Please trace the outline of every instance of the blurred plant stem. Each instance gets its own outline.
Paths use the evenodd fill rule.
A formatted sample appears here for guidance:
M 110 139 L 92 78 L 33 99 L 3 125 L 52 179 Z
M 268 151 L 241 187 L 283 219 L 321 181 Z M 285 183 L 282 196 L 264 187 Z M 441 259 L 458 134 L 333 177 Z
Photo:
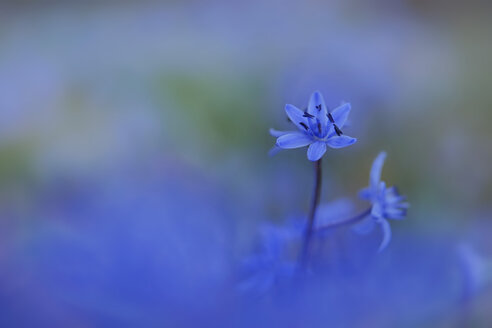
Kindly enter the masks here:
M 373 207 L 369 207 L 369 208 L 355 216 L 346 220 L 341 221 L 327 224 L 320 227 L 316 229 L 316 232 L 320 232 L 335 228 L 342 227 L 340 226 L 352 225 L 357 223 L 361 221 L 369 215 L 371 214 L 372 208 Z
M 306 269 L 308 262 L 309 250 L 310 242 L 312 234 L 316 211 L 320 200 L 321 191 L 322 169 L 321 165 L 322 163 L 322 159 L 320 159 L 314 163 L 315 181 L 312 201 L 309 213 L 308 220 L 302 247 L 300 261 L 301 269 Z

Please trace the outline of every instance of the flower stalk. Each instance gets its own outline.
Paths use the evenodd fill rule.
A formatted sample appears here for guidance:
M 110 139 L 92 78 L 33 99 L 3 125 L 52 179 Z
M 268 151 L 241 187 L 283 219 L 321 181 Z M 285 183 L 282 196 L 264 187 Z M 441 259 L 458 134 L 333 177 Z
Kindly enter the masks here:
M 355 216 L 351 218 L 345 220 L 332 223 L 321 226 L 316 229 L 316 232 L 320 232 L 325 231 L 331 229 L 338 228 L 342 226 L 352 225 L 358 223 L 371 214 L 372 207 L 369 207 L 369 208 Z
M 300 260 L 301 268 L 305 268 L 307 266 L 311 236 L 312 236 L 316 210 L 318 206 L 320 199 L 321 194 L 322 174 L 322 160 L 321 158 L 315 162 L 314 161 L 315 181 L 313 192 L 313 196 L 304 237 Z

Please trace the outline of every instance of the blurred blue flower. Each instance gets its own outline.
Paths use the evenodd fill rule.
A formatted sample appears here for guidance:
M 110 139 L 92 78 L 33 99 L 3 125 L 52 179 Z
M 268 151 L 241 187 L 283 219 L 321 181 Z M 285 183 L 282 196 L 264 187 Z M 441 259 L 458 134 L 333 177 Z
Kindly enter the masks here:
M 343 128 L 347 120 L 351 107 L 349 103 L 345 103 L 338 107 L 331 113 L 328 111 L 321 93 L 316 91 L 312 94 L 307 108 L 304 112 L 292 105 L 287 104 L 285 108 L 286 113 L 290 120 L 301 132 L 291 131 L 287 132 L 270 129 L 271 136 L 277 137 L 276 146 L 283 149 L 290 149 L 302 147 L 309 145 L 307 156 L 310 161 L 317 161 L 325 154 L 327 145 L 332 148 L 342 148 L 354 144 L 357 140 L 354 138 L 344 135 L 341 129 Z
M 461 266 L 464 278 L 463 299 L 465 301 L 476 295 L 479 290 L 489 283 L 492 279 L 492 262 L 490 259 L 486 258 L 479 254 L 471 244 L 463 242 L 458 245 L 456 249 Z
M 365 232 L 371 231 L 374 222 L 379 224 L 383 233 L 383 238 L 378 251 L 381 251 L 387 246 L 391 239 L 391 230 L 387 219 L 403 219 L 406 215 L 409 204 L 404 201 L 406 197 L 399 195 L 397 187 L 386 187 L 385 182 L 381 181 L 381 172 L 386 156 L 386 152 L 381 152 L 373 162 L 370 174 L 369 186 L 361 190 L 359 194 L 361 198 L 366 200 L 372 203 L 371 214 L 372 219 L 366 220 L 358 227 Z
M 262 294 L 266 292 L 275 285 L 280 283 L 293 277 L 296 269 L 295 253 L 290 251 L 295 251 L 295 243 L 300 241 L 303 229 L 297 222 L 292 222 L 296 224 L 288 224 L 281 226 L 268 224 L 263 226 L 261 230 L 261 235 L 260 248 L 259 252 L 245 259 L 242 268 L 246 278 L 238 285 L 238 289 L 243 292 Z

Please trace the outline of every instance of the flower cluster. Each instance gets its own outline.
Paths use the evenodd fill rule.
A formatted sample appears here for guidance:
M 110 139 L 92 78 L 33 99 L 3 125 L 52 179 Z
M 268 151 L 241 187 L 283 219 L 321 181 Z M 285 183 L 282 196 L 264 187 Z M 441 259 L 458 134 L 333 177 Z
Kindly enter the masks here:
M 354 207 L 351 202 L 339 201 L 319 205 L 321 186 L 321 160 L 328 147 L 336 149 L 353 145 L 357 140 L 342 133 L 351 109 L 350 103 L 346 103 L 329 112 L 321 93 L 315 92 L 311 95 L 307 109 L 303 111 L 292 105 L 286 105 L 285 110 L 290 121 L 297 127 L 299 131 L 284 132 L 271 129 L 270 133 L 277 138 L 276 147 L 283 149 L 289 149 L 309 146 L 307 153 L 308 160 L 315 162 L 315 186 L 310 214 L 298 221 L 301 225 L 290 222 L 284 226 L 271 227 L 263 232 L 262 246 L 259 253 L 247 259 L 246 266 L 251 274 L 241 285 L 241 289 L 255 288 L 264 291 L 279 281 L 298 272 L 312 271 L 314 258 L 318 261 L 323 261 L 323 256 L 319 256 L 323 243 L 332 236 L 329 232 L 342 227 L 352 227 L 355 232 L 368 234 L 375 225 L 380 225 L 383 235 L 378 251 L 380 252 L 387 247 L 391 239 L 391 231 L 388 219 L 400 220 L 405 218 L 409 205 L 398 192 L 396 187 L 387 187 L 385 182 L 381 181 L 381 173 L 386 156 L 386 152 L 381 152 L 374 161 L 369 176 L 369 186 L 360 190 L 359 196 L 370 203 L 370 207 L 359 214 L 351 214 Z M 298 253 L 297 257 L 292 255 L 293 250 Z
M 409 204 L 404 201 L 406 196 L 401 196 L 395 186 L 387 188 L 385 182 L 381 181 L 381 172 L 386 156 L 386 152 L 381 152 L 374 161 L 370 173 L 369 186 L 361 190 L 359 194 L 361 198 L 370 202 L 371 204 L 371 222 L 375 222 L 381 226 L 383 233 L 383 240 L 378 251 L 382 251 L 387 246 L 391 239 L 391 231 L 387 219 L 391 219 L 400 220 L 405 218 Z M 370 231 L 372 226 L 370 223 L 367 226 Z

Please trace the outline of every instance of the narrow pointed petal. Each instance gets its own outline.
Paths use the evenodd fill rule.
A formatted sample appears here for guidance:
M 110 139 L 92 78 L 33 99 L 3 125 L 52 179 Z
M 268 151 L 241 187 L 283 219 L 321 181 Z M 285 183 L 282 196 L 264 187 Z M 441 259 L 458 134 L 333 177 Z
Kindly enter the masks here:
M 401 208 L 407 209 L 410 208 L 410 203 L 406 202 L 402 202 L 404 203 L 400 203 L 397 205 Z
M 269 156 L 273 156 L 280 152 L 282 149 L 283 151 L 283 149 L 275 145 L 276 146 L 274 146 L 269 150 L 268 154 Z
M 335 149 L 342 148 L 349 146 L 353 144 L 357 141 L 357 139 L 344 135 L 340 136 L 335 136 L 327 140 L 327 143 L 330 147 Z
M 386 202 L 390 204 L 395 204 L 405 200 L 405 197 L 400 195 L 398 192 L 397 188 L 395 186 L 391 186 L 393 187 L 386 188 L 384 195 Z
M 318 141 L 311 144 L 308 149 L 307 155 L 309 160 L 312 161 L 316 161 L 320 159 L 324 154 L 326 151 L 326 143 L 321 141 Z
M 383 167 L 386 156 L 386 151 L 385 153 L 384 151 L 379 153 L 379 154 L 374 161 L 371 168 L 369 186 L 374 189 L 372 190 L 377 190 L 381 177 L 382 167 Z
M 327 114 L 327 110 L 324 99 L 322 95 L 319 91 L 314 91 L 316 92 L 313 92 L 310 98 L 307 111 L 308 111 L 308 113 L 314 116 L 318 116 L 318 113 L 324 114 L 325 118 Z M 322 107 L 317 107 L 320 106 Z
M 269 130 L 270 135 L 274 137 L 278 137 L 277 138 L 283 135 L 294 132 L 292 131 L 281 131 L 271 128 Z
M 285 107 L 285 111 L 288 117 L 291 121 L 292 123 L 296 125 L 296 127 L 302 131 L 307 131 L 305 130 L 309 127 L 309 123 L 307 118 L 303 116 L 304 112 L 299 109 L 291 104 L 287 104 Z
M 388 207 L 385 212 L 385 216 L 390 219 L 401 220 L 405 218 L 407 214 L 407 210 L 406 208 L 394 207 Z
M 381 227 L 383 235 L 383 239 L 380 245 L 378 252 L 380 252 L 384 250 L 387 246 L 389 243 L 391 239 L 391 229 L 388 221 L 384 219 L 381 220 L 377 222 L 381 225 Z
M 378 190 L 377 188 L 377 193 L 382 202 L 386 202 L 386 200 L 384 196 L 386 193 L 386 182 L 382 181 L 379 181 Z
M 369 233 L 374 229 L 375 223 L 374 219 L 370 216 L 368 216 L 368 217 L 364 219 L 359 223 L 353 226 L 352 229 L 355 232 L 359 234 L 364 235 Z
M 350 103 L 344 103 L 332 111 L 332 116 L 335 122 L 340 129 L 342 129 L 346 122 L 350 112 L 351 108 L 351 107 Z
M 328 128 L 328 118 L 327 113 L 328 113 L 323 96 L 320 92 L 316 91 L 311 95 L 310 100 L 308 106 L 308 113 L 316 117 L 309 119 L 310 126 L 313 131 L 314 132 L 321 137 L 327 136 Z M 320 124 L 321 132 L 318 126 L 318 122 Z
M 312 138 L 306 134 L 301 132 L 293 132 L 280 136 L 277 140 L 276 145 L 281 148 L 286 149 L 290 149 L 297 148 L 309 145 L 313 142 Z
M 383 219 L 384 217 L 383 209 L 380 203 L 380 202 L 375 201 L 377 202 L 374 202 L 371 209 L 371 216 L 378 220 Z

